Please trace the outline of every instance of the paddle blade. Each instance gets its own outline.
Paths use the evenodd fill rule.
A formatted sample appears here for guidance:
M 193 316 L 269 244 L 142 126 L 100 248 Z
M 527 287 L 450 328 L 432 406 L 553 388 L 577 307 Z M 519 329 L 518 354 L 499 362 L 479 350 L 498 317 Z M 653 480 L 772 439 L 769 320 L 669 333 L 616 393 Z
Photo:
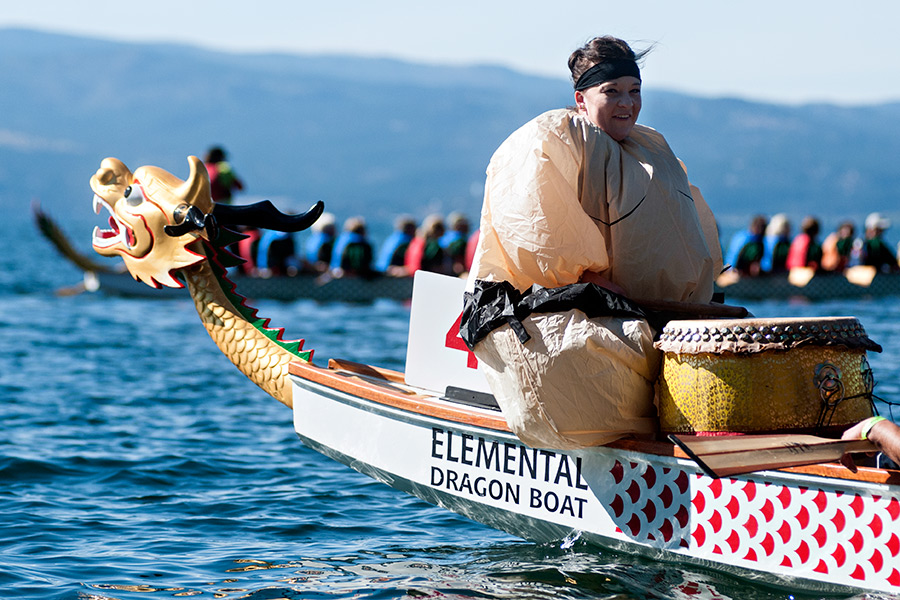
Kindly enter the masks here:
M 856 265 L 858 266 L 849 267 L 845 272 L 845 276 L 848 281 L 853 284 L 862 287 L 869 287 L 877 273 L 877 269 L 873 266 L 863 265 Z
M 668 438 L 683 450 L 708 475 L 714 478 L 727 477 L 758 471 L 839 461 L 844 454 L 860 452 L 877 452 L 877 448 L 869 440 L 838 440 L 806 435 L 795 435 L 789 434 L 710 437 L 672 434 Z
M 815 275 L 815 269 L 807 267 L 794 267 L 789 271 L 788 280 L 791 285 L 801 288 L 806 286 L 812 279 Z

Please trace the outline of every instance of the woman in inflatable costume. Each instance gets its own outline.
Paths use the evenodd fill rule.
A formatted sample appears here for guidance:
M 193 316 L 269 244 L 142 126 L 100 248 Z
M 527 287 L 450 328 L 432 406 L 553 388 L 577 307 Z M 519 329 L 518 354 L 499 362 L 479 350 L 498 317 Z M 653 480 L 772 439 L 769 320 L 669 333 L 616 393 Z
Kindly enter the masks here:
M 713 214 L 660 133 L 636 123 L 641 107 L 641 78 L 638 63 L 644 53 L 636 54 L 625 41 L 604 35 L 573 52 L 568 62 L 574 84 L 575 107 L 545 112 L 513 133 L 497 150 L 488 165 L 479 244 L 468 281 L 461 334 L 473 350 L 509 425 L 522 441 L 533 446 L 567 449 L 603 444 L 625 436 L 652 437 L 657 429 L 654 389 L 660 358 L 653 346 L 654 331 L 633 299 L 707 303 L 712 299 L 714 278 L 721 269 L 721 254 Z

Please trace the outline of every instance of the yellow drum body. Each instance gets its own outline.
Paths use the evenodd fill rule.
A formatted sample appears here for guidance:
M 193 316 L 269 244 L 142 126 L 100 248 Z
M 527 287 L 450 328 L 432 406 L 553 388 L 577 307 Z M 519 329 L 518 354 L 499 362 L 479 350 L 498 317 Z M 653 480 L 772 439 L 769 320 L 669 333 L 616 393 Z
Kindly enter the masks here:
M 661 428 L 664 433 L 703 434 L 711 435 L 740 433 L 837 431 L 872 415 L 871 396 L 873 381 L 866 356 L 866 350 L 880 351 L 880 347 L 869 339 L 856 318 L 840 317 L 824 319 L 758 319 L 707 321 L 673 321 L 668 324 L 656 345 L 664 354 L 658 389 Z

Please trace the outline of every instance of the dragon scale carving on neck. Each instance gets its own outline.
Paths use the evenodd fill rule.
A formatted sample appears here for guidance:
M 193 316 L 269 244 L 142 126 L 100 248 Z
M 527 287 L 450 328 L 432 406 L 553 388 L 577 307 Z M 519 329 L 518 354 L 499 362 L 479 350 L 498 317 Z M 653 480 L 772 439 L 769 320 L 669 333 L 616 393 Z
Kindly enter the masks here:
M 243 207 L 216 207 L 211 200 L 207 170 L 198 157 L 190 156 L 190 176 L 184 181 L 157 167 L 143 166 L 132 173 L 119 159 L 106 158 L 91 179 L 95 213 L 106 207 L 110 215 L 108 229 L 94 228 L 92 246 L 100 255 L 120 255 L 133 277 L 153 287 L 183 287 L 179 277 L 184 279 L 201 320 L 210 336 L 222 352 L 253 382 L 287 406 L 292 406 L 288 364 L 295 360 L 311 361 L 312 351 L 302 351 L 303 340 L 285 341 L 281 339 L 284 330 L 268 327 L 268 320 L 259 317 L 234 290 L 234 286 L 227 278 L 227 268 L 241 262 L 225 248 L 242 237 L 220 225 L 234 224 L 236 219 L 249 219 L 258 225 L 274 218 L 286 220 L 286 231 L 296 231 L 310 226 L 324 209 L 320 202 L 304 215 L 283 216 L 268 202 L 262 203 L 263 218 Z

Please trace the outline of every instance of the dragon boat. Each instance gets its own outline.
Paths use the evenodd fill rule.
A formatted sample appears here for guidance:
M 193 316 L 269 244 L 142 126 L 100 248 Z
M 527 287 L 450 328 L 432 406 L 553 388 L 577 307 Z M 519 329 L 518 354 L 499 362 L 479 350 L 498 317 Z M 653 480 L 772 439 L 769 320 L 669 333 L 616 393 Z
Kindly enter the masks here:
M 135 278 L 150 285 L 187 286 L 206 330 L 225 355 L 265 392 L 292 409 L 294 430 L 307 446 L 396 489 L 522 538 L 542 542 L 580 539 L 599 546 L 661 560 L 695 564 L 786 587 L 820 591 L 871 590 L 900 593 L 900 472 L 863 466 L 854 473 L 834 461 L 846 452 L 872 449 L 867 441 L 849 442 L 796 434 L 725 437 L 678 436 L 679 445 L 666 440 L 621 440 L 610 445 L 576 450 L 528 448 L 510 431 L 477 366 L 477 360 L 458 336 L 463 281 L 428 273 L 417 274 L 414 285 L 406 373 L 336 358 L 317 365 L 301 340 L 288 342 L 239 297 L 226 275 L 233 258 L 223 249 L 235 240 L 226 227 L 234 217 L 211 203 L 205 169 L 198 158 L 190 157 L 190 175 L 185 181 L 152 166 L 131 171 L 117 159 L 105 159 L 91 180 L 95 211 L 109 210 L 111 228 L 94 230 L 93 247 L 102 255 L 120 255 Z M 746 327 L 737 333 L 758 347 L 807 334 L 779 322 L 766 329 Z M 823 398 L 842 386 L 867 385 L 864 352 L 857 347 L 852 361 L 862 383 L 841 380 L 836 365 L 821 376 Z M 718 337 L 723 329 L 669 326 L 663 337 L 679 347 Z M 838 341 L 828 351 L 865 338 L 858 325 L 836 322 L 816 333 Z M 318 204 L 305 214 L 291 217 L 285 228 L 303 228 L 312 223 L 323 208 Z
M 789 273 L 777 274 L 769 274 L 753 277 L 741 277 L 729 272 L 721 276 L 716 283 L 716 290 L 726 295 L 729 299 L 752 300 L 786 300 L 795 298 L 810 301 L 819 301 L 900 296 L 900 272 L 878 272 L 874 267 L 861 265 L 852 267 L 842 273 L 817 273 L 810 269 L 804 268 L 796 269 Z
M 353 277 L 336 277 L 301 273 L 293 276 L 275 276 L 266 278 L 235 274 L 228 275 L 243 295 L 249 298 L 289 302 L 304 300 L 324 303 L 329 302 L 366 303 L 381 299 L 402 302 L 410 301 L 412 295 L 413 277 L 376 276 L 371 278 Z M 189 298 L 185 289 L 163 287 L 159 289 L 151 289 L 133 279 L 129 273 L 94 271 L 84 271 L 84 290 L 100 292 L 111 296 L 151 298 Z

